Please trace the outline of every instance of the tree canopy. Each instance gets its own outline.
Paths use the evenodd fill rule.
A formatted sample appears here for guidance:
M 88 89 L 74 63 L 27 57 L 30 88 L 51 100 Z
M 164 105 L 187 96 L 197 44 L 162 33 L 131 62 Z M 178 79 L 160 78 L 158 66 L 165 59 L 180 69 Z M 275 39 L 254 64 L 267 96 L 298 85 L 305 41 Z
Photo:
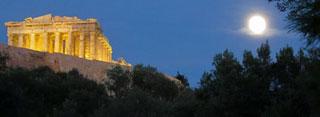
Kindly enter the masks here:
M 287 16 L 286 18 L 289 22 L 288 28 L 292 31 L 300 33 L 305 37 L 307 42 L 307 46 L 319 46 L 320 36 L 320 1 L 318 0 L 267 0 L 270 2 L 275 2 L 278 9 L 283 12 L 287 12 Z
M 188 117 L 201 116 L 216 116 L 220 117 L 231 116 L 292 116 L 296 117 L 305 116 L 320 116 L 320 72 L 320 59 L 319 52 L 299 50 L 296 54 L 291 46 L 282 47 L 275 57 L 270 56 L 271 53 L 269 43 L 265 42 L 257 49 L 256 56 L 250 51 L 244 50 L 242 62 L 240 62 L 236 59 L 231 51 L 227 50 L 214 56 L 212 64 L 214 69 L 204 73 L 200 81 L 200 86 L 196 88 L 190 88 L 186 77 L 178 72 L 176 78 L 182 82 L 178 83 L 172 81 L 167 78 L 154 67 L 138 64 L 131 70 L 123 69 L 120 65 L 106 71 L 108 78 L 103 83 L 99 83 L 89 80 L 83 76 L 75 69 L 66 73 L 62 72 L 56 73 L 48 67 L 41 67 L 31 70 L 21 68 L 1 67 L 4 68 L 0 73 L 0 109 L 0 116 L 90 116 L 94 117 L 107 116 L 137 117 L 162 116 L 184 116 Z

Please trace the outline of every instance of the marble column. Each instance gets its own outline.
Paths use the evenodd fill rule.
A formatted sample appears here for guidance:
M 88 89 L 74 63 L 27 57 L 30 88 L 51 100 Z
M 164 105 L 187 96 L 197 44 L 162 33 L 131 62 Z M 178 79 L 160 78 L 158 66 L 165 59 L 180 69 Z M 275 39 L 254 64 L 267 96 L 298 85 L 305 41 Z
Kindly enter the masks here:
M 43 32 L 43 36 L 42 47 L 42 51 L 44 52 L 48 52 L 48 34 L 46 31 L 44 34 Z
M 96 46 L 95 48 L 96 44 L 96 33 L 94 32 L 90 32 L 90 58 L 91 60 L 95 60 L 96 58 Z
M 106 49 L 106 61 L 110 62 L 109 59 L 109 51 L 110 50 Z M 107 48 L 108 48 L 108 47 L 107 46 Z
M 59 53 L 60 51 L 60 33 L 59 32 L 55 32 L 55 38 L 54 51 L 55 53 Z
M 68 32 L 68 34 L 66 44 L 67 48 L 66 46 L 67 52 L 67 54 L 70 55 L 72 54 L 72 49 L 73 51 L 72 44 L 72 32 Z
M 100 60 L 102 60 L 102 55 L 101 57 L 102 52 L 101 54 L 102 45 L 99 38 L 98 40 L 97 38 L 97 47 L 96 54 L 97 52 L 96 56 L 97 54 L 97 59 Z
M 110 49 L 109 54 L 109 60 L 111 63 L 112 59 L 112 53 Z
M 107 51 L 108 51 L 107 45 L 105 45 L 104 48 L 105 49 L 104 54 L 104 59 L 107 63 L 108 61 L 107 57 L 108 57 Z
M 105 53 L 104 51 L 105 57 L 105 61 L 109 62 L 108 61 L 108 54 L 107 53 L 108 49 L 106 45 L 105 48 Z
M 35 33 L 31 33 L 30 36 L 31 36 L 30 39 L 30 49 L 35 50 L 36 50 L 36 46 Z
M 84 58 L 84 47 L 85 49 L 84 45 L 85 46 L 84 42 L 85 44 L 84 35 L 85 37 L 84 32 L 80 32 L 80 37 L 79 41 L 80 39 L 79 46 L 79 56 L 80 58 Z
M 19 34 L 18 41 L 18 47 L 23 47 L 23 34 Z
M 102 60 L 105 61 L 106 61 L 106 49 L 104 43 L 102 43 Z
M 13 44 L 13 36 L 11 34 L 7 34 L 8 38 L 8 45 L 12 46 Z
M 100 42 L 100 56 L 102 61 L 104 61 L 104 57 L 103 59 L 104 55 L 104 43 L 102 42 Z
M 106 51 L 107 57 L 107 61 L 110 62 L 110 51 L 108 46 L 107 48 L 107 53 Z

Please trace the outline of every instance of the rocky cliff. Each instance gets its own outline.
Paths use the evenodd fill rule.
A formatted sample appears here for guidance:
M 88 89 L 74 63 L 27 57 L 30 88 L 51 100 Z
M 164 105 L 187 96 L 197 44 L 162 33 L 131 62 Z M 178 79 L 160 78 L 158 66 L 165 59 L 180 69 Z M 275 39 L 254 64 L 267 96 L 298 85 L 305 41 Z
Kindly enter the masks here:
M 36 51 L 31 50 L 27 49 L 0 44 L 0 52 L 2 53 L 6 53 L 8 54 L 10 58 L 7 62 L 7 65 L 13 67 L 18 67 L 16 66 L 32 69 L 36 68 L 40 66 L 48 66 L 54 70 L 56 72 L 67 72 L 75 68 L 82 74 L 88 78 L 99 82 L 100 81 L 106 76 L 106 70 L 114 67 L 118 64 L 113 63 L 109 63 L 100 61 L 92 60 L 88 60 L 68 55 L 56 53 L 48 53 Z M 167 78 L 176 82 L 180 82 L 179 81 L 172 77 L 172 76 L 165 74 Z M 131 69 L 131 67 L 125 66 L 121 66 L 125 69 Z
M 83 59 L 73 56 L 56 53 L 48 53 L 30 50 L 28 49 L 21 48 L 0 44 L 0 52 L 9 54 L 10 59 L 7 61 L 7 65 L 10 66 L 14 67 L 18 66 L 30 69 L 32 69 L 36 68 L 40 66 L 48 66 L 54 70 L 56 72 L 67 72 L 75 68 L 82 74 L 92 80 L 99 81 L 107 74 L 105 74 L 106 69 L 110 69 L 118 64 L 112 63 L 108 63 L 100 61 Z M 124 66 L 123 67 L 127 69 L 131 69 L 130 67 Z

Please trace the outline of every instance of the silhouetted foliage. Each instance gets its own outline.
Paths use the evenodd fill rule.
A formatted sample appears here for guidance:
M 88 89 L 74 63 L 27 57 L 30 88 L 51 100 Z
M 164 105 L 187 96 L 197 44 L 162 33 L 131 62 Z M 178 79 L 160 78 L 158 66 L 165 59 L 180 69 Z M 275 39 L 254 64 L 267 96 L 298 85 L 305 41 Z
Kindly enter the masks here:
M 91 113 L 98 107 L 106 103 L 108 98 L 103 85 L 99 85 L 93 81 L 91 81 L 79 74 L 78 70 L 73 70 L 67 73 L 56 73 L 47 67 L 40 67 L 33 70 L 29 70 L 22 68 L 10 68 L 6 73 L 0 73 L 0 96 L 3 100 L 0 100 L 1 109 L 0 116 L 46 116 L 55 115 L 60 116 L 64 115 L 69 116 L 85 116 Z
M 7 68 L 6 63 L 9 58 L 8 54 L 4 53 L 0 53 L 0 72 L 2 72 L 6 70 L 7 70 Z
M 288 28 L 292 31 L 299 32 L 297 33 L 302 33 L 303 36 L 306 37 L 308 46 L 313 44 L 315 45 L 319 44 L 320 38 L 320 13 L 319 15 L 320 9 L 320 1 L 318 0 L 267 0 L 270 2 L 276 2 L 276 5 L 279 10 L 283 12 L 287 12 L 288 13 L 287 17 L 286 17 L 289 22 Z
M 265 93 L 266 87 L 263 86 L 263 82 L 255 74 L 255 69 L 258 68 L 258 59 L 254 58 L 251 53 L 246 51 L 244 55 L 245 57 L 244 61 L 246 67 L 244 69 L 242 66 L 234 57 L 230 51 L 226 50 L 223 54 L 217 54 L 214 58 L 213 64 L 216 68 L 210 73 L 205 73 L 201 81 L 199 89 L 196 91 L 199 99 L 204 102 L 202 104 L 203 108 L 199 113 L 199 115 L 204 116 L 216 115 L 217 116 L 259 116 L 262 111 L 263 113 L 264 107 L 268 102 L 267 99 L 267 94 Z
M 189 83 L 187 77 L 186 79 L 185 75 L 183 75 L 178 72 L 176 73 L 178 74 L 174 77 L 177 78 L 180 82 L 181 80 L 182 85 L 185 87 L 189 87 Z
M 134 67 L 132 72 L 133 76 L 132 75 L 133 83 L 132 85 L 139 88 L 150 95 L 157 98 L 162 99 L 171 100 L 179 94 L 179 89 L 177 85 L 172 81 L 171 81 L 162 74 L 162 73 L 159 72 L 158 73 L 156 68 L 150 66 L 146 66 L 146 67 L 140 64 Z
M 102 83 L 97 83 L 86 78 L 75 69 L 68 72 L 55 72 L 48 67 L 40 67 L 36 69 L 30 70 L 18 67 L 14 68 L 8 68 L 0 73 L 0 116 L 46 116 L 103 117 L 107 116 L 116 117 L 172 117 L 198 117 L 214 116 L 221 117 L 229 116 L 244 117 L 250 116 L 271 117 L 279 117 L 288 116 L 292 117 L 311 116 L 320 117 L 320 52 L 316 50 L 311 50 L 305 51 L 301 49 L 295 55 L 293 48 L 289 46 L 280 49 L 272 61 L 270 47 L 268 42 L 262 44 L 257 50 L 257 57 L 250 51 L 245 50 L 243 54 L 243 59 L 241 63 L 234 57 L 233 53 L 227 50 L 215 56 L 212 63 L 214 69 L 208 72 L 205 72 L 200 80 L 200 86 L 194 89 L 190 88 L 186 77 L 178 73 L 176 78 L 182 82 L 178 84 L 167 78 L 154 67 L 139 64 L 130 69 L 124 68 L 117 66 L 106 71 L 108 78 Z M 0 63 L 4 63 L 8 59 L 1 59 Z
M 319 116 L 319 100 L 319 86 L 320 81 L 319 66 L 319 53 L 312 49 L 306 57 L 303 50 L 299 50 L 297 55 L 294 55 L 294 52 L 292 48 L 288 46 L 281 49 L 279 53 L 276 54 L 276 61 L 272 61 L 270 55 L 270 48 L 267 42 L 261 45 L 261 47 L 257 49 L 258 56 L 254 57 L 250 51 L 244 51 L 242 65 L 234 58 L 232 53 L 227 50 L 223 53 L 215 55 L 213 64 L 215 69 L 210 72 L 204 73 L 201 79 L 199 88 L 195 90 L 198 99 L 201 103 L 202 110 L 196 115 L 204 116 L 208 116 L 212 115 L 219 116 L 272 116 L 278 117 L 289 116 L 299 117 L 304 116 Z
M 109 79 L 105 81 L 107 88 L 115 93 L 115 96 L 121 97 L 125 91 L 129 89 L 131 80 L 131 75 L 129 71 L 128 70 L 124 70 L 120 67 L 122 66 L 116 66 L 115 68 L 108 70 L 107 71 L 108 77 Z

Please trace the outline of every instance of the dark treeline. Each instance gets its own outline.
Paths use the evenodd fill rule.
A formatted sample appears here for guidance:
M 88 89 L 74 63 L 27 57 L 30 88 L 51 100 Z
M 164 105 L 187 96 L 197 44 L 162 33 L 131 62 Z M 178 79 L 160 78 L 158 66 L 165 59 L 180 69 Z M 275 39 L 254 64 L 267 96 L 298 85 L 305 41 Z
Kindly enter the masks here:
M 139 65 L 134 66 L 132 71 L 127 71 L 118 66 L 107 71 L 109 79 L 99 84 L 84 77 L 76 70 L 73 70 L 67 73 L 56 73 L 48 67 L 40 67 L 33 70 L 29 70 L 22 68 L 7 68 L 4 63 L 7 57 L 2 54 L 0 58 L 2 60 L 0 66 L 1 70 L 0 75 L 0 116 L 60 116 L 83 116 L 98 117 L 102 116 L 121 117 L 144 117 L 159 116 L 163 117 L 172 116 L 180 117 L 185 116 L 215 116 L 219 117 L 232 116 L 240 116 L 283 117 L 320 116 L 320 53 L 313 51 L 306 52 L 300 49 L 295 55 L 292 48 L 288 46 L 281 49 L 276 55 L 275 60 L 272 60 L 268 43 L 262 44 L 257 50 L 257 56 L 255 56 L 249 51 L 244 51 L 243 56 L 243 61 L 239 62 L 230 51 L 226 50 L 222 53 L 215 56 L 213 62 L 214 69 L 209 72 L 204 73 L 198 88 L 191 89 L 186 77 L 179 73 L 176 77 L 182 83 L 176 83 L 168 79 L 154 67 Z
M 305 55 L 301 49 L 296 55 L 292 48 L 287 46 L 281 49 L 279 53 L 277 53 L 274 62 L 273 61 L 270 56 L 270 51 L 268 43 L 260 45 L 262 46 L 257 49 L 257 57 L 254 57 L 250 51 L 244 51 L 242 64 L 234 58 L 233 53 L 227 50 L 223 53 L 215 55 L 213 62 L 215 69 L 208 73 L 204 74 L 201 80 L 199 89 L 194 89 L 202 108 L 201 114 L 207 116 L 211 115 L 222 116 L 246 116 L 289 117 L 320 116 L 320 72 L 320 64 L 319 53 L 315 53 L 312 51 Z

